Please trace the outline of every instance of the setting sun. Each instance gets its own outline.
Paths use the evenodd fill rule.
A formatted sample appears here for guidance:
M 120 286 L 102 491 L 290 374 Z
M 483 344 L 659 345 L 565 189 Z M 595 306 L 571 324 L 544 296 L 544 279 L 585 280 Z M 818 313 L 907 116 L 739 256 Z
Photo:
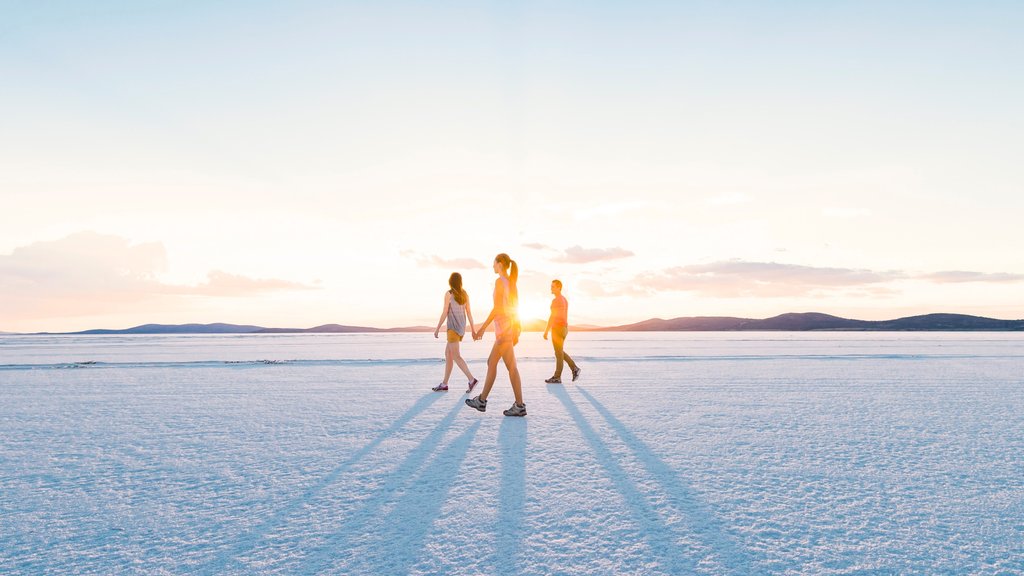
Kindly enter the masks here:
M 519 317 L 522 322 L 527 322 L 535 320 L 539 320 L 546 321 L 549 315 L 549 303 L 535 296 L 532 295 L 527 297 L 520 297 L 519 306 Z

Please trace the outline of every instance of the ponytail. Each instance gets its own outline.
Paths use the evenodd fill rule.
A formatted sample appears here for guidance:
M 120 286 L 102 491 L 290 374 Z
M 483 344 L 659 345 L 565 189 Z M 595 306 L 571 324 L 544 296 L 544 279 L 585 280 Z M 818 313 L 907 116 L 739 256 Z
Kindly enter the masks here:
M 509 276 L 510 290 L 510 303 L 514 309 L 518 310 L 518 296 L 517 281 L 519 273 L 517 264 L 514 260 L 510 260 L 510 272 Z

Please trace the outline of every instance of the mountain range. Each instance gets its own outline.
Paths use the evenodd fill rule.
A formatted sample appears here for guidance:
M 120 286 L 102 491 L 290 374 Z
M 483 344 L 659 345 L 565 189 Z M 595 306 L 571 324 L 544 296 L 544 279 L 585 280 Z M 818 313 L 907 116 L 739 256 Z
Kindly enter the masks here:
M 681 317 L 670 319 L 654 318 L 635 323 L 610 327 L 575 326 L 574 331 L 616 331 L 631 332 L 654 331 L 922 331 L 1024 331 L 1024 320 L 1005 320 L 958 314 L 930 314 L 878 321 L 850 319 L 819 313 L 789 313 L 765 319 L 755 319 L 731 317 Z M 432 327 L 418 326 L 387 328 L 326 324 L 310 328 L 270 328 L 253 325 L 215 323 L 211 324 L 147 324 L 120 330 L 98 329 L 69 333 L 83 335 L 126 334 L 270 334 L 293 333 L 394 333 L 433 332 Z M 546 320 L 536 319 L 523 322 L 525 331 L 543 331 Z
M 665 320 L 657 318 L 626 325 L 599 328 L 600 331 L 809 331 L 818 330 L 841 331 L 1024 331 L 1024 320 L 1004 320 L 960 314 L 931 314 L 907 317 L 890 320 L 872 321 L 850 319 L 819 313 L 789 313 L 765 319 L 753 319 L 729 317 L 683 317 Z

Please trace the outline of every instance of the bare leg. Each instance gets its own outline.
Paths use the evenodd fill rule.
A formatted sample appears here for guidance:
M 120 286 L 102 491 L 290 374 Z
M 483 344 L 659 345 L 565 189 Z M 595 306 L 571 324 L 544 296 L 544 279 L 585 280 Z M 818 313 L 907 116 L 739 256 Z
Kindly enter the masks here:
M 446 360 L 445 372 L 443 381 L 447 386 L 453 367 L 453 358 L 452 343 L 447 343 L 445 350 L 445 362 Z
M 451 344 L 453 351 L 453 359 L 455 363 L 466 376 L 470 383 L 474 378 L 460 352 L 460 344 L 456 342 Z
M 509 372 L 510 381 L 513 389 L 516 404 L 523 404 L 521 380 L 517 365 L 512 342 L 508 342 L 507 345 L 502 347 L 501 354 L 505 364 Z
M 496 378 L 497 363 L 501 355 L 500 349 L 502 345 L 501 341 L 496 341 L 493 346 L 487 361 L 487 372 L 484 383 L 484 387 L 479 396 L 480 400 L 486 401 Z

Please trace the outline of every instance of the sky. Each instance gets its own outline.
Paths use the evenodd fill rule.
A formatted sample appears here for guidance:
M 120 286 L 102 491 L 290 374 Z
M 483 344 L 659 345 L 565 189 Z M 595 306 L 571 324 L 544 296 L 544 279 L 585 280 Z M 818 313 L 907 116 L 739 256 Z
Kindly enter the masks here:
M 461 271 L 478 319 L 488 312 L 494 254 L 506 252 L 520 265 L 521 315 L 545 318 L 552 278 L 563 280 L 572 324 L 617 325 L 654 317 L 715 316 L 769 317 L 780 313 L 814 311 L 870 320 L 942 311 L 1024 319 L 1024 233 L 1024 35 L 1024 5 L 1016 2 L 485 2 L 167 1 L 0 2 L 0 331 L 63 331 L 150 323 L 225 322 L 301 328 L 327 323 L 388 327 L 436 324 L 450 272 Z

